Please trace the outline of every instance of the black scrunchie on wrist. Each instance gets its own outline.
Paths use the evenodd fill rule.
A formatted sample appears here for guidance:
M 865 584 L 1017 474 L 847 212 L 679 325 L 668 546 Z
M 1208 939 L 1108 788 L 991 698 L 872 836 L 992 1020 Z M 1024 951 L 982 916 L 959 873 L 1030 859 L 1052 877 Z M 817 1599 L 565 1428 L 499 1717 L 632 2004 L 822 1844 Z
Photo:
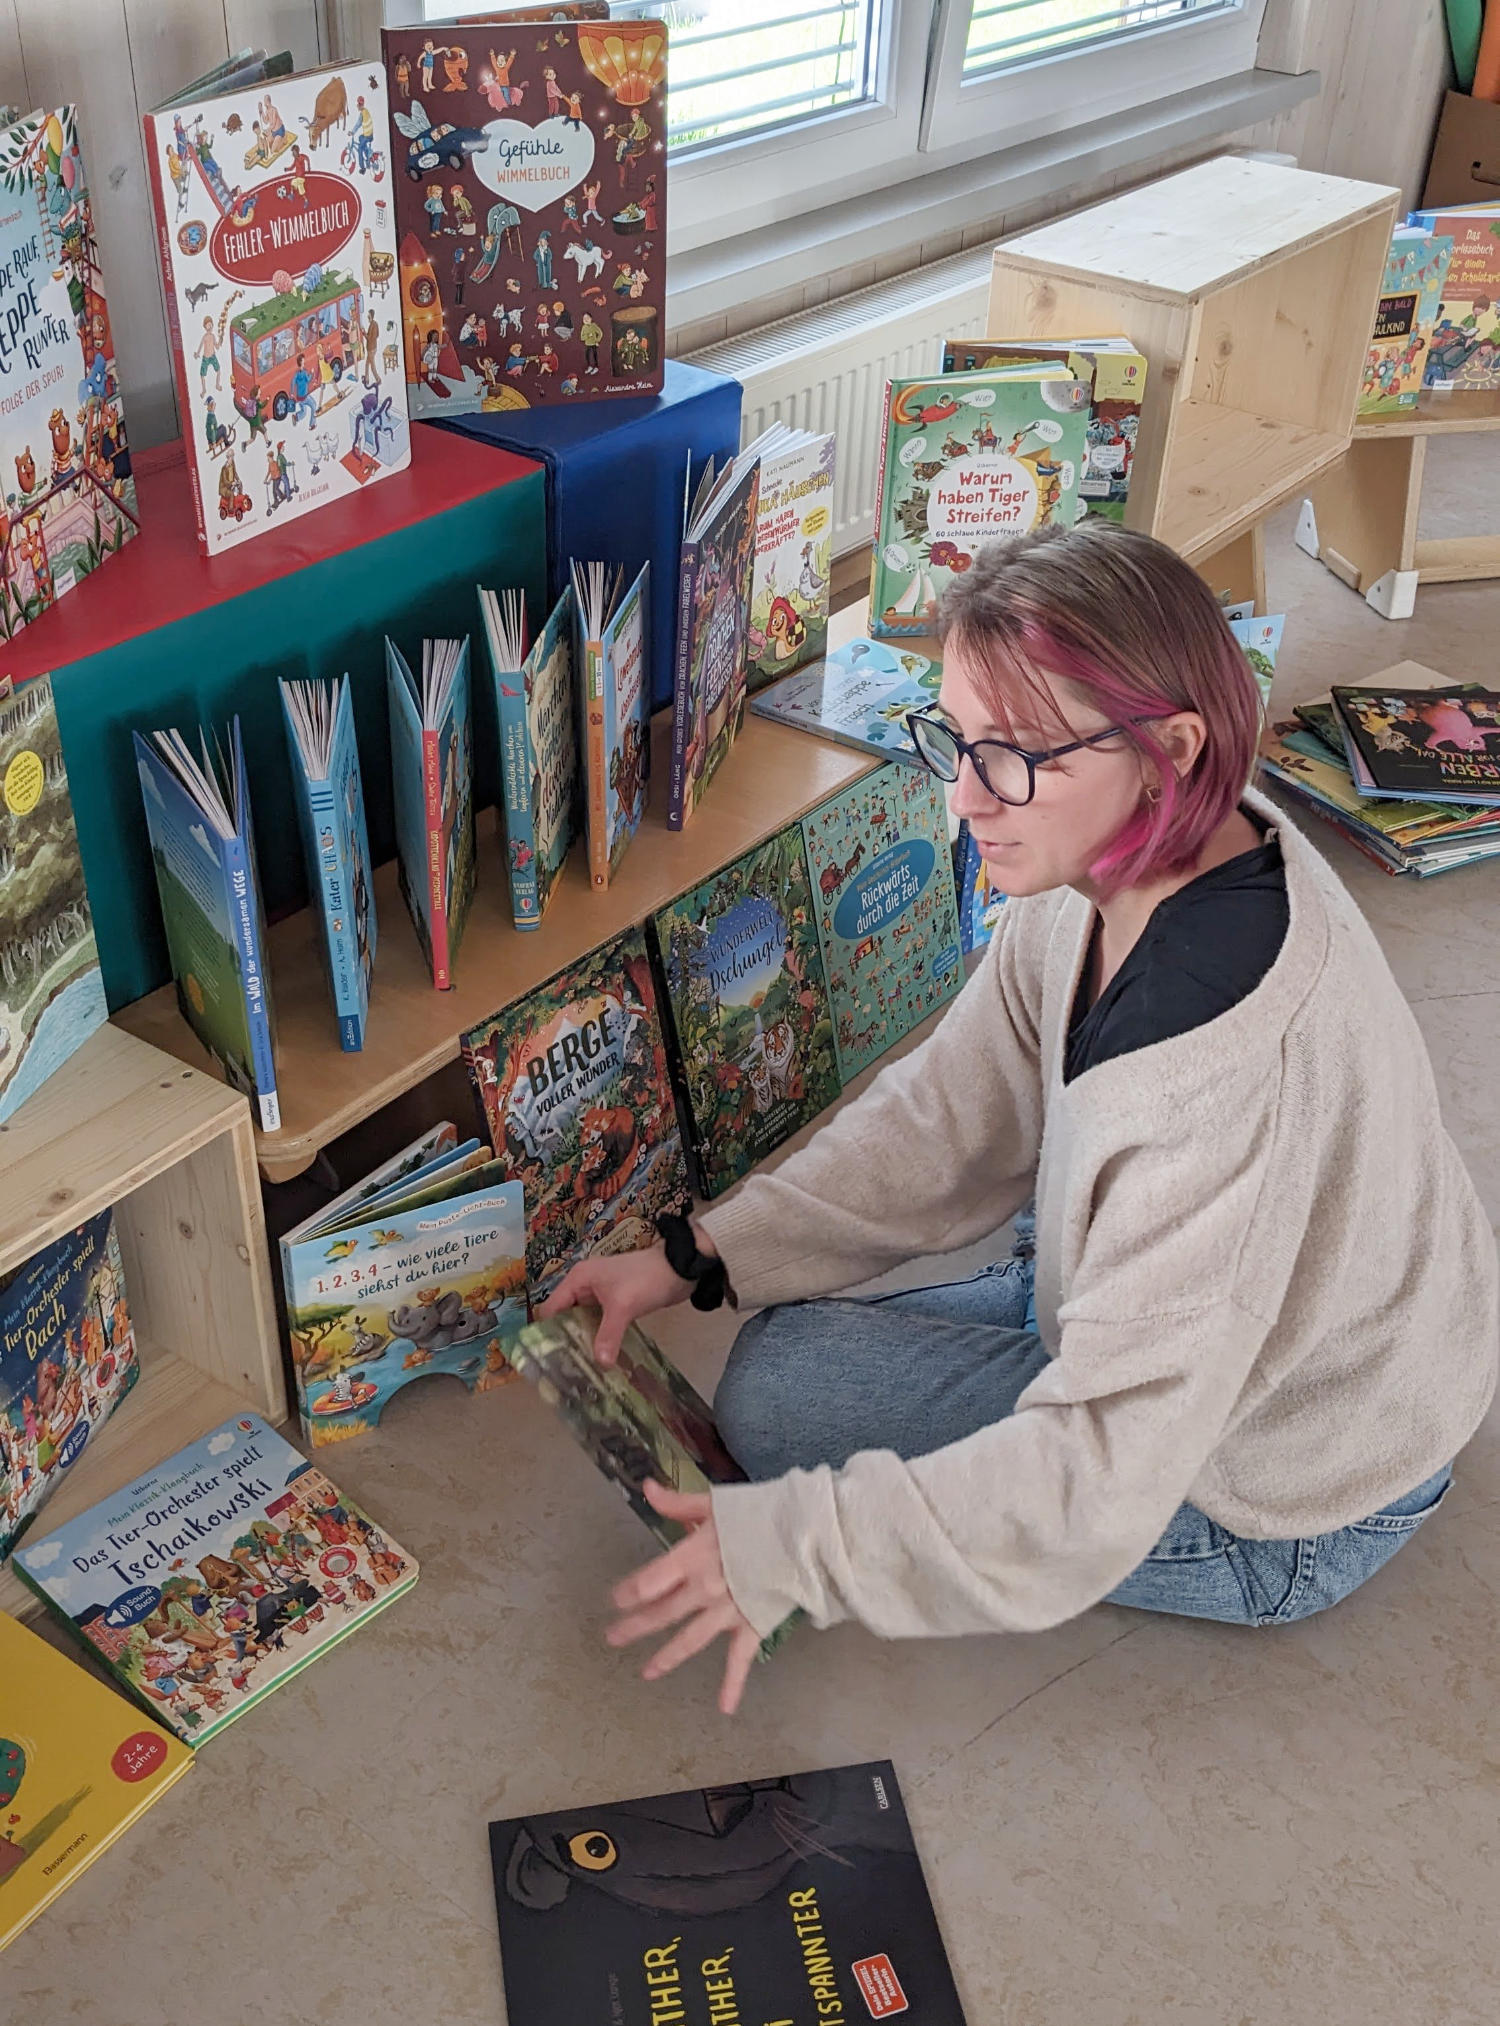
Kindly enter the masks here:
M 694 1284 L 690 1299 L 693 1306 L 702 1311 L 716 1310 L 727 1300 L 731 1307 L 738 1308 L 737 1299 L 729 1283 L 722 1258 L 706 1254 L 699 1249 L 689 1220 L 683 1216 L 665 1213 L 656 1216 L 655 1225 L 664 1245 L 668 1264 L 678 1277 Z

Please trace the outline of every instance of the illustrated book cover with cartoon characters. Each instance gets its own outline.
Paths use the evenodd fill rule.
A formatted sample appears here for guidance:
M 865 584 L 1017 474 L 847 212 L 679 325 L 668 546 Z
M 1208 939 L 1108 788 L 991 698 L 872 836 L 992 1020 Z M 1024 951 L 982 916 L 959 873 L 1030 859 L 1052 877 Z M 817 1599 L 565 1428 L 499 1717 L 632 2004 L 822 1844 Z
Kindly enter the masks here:
M 348 1439 L 374 1427 L 391 1395 L 430 1373 L 453 1374 L 473 1392 L 490 1390 L 508 1376 L 503 1345 L 526 1321 L 525 1215 L 521 1186 L 508 1179 L 477 1136 L 461 1144 L 447 1123 L 436 1146 L 426 1134 L 366 1184 L 357 1186 L 282 1236 L 280 1251 L 293 1369 L 304 1438 L 313 1448 Z
M 107 1209 L 44 1248 L 0 1281 L 0 1562 L 6 1556 L 101 1425 L 135 1384 L 139 1370 L 112 1210 Z
M 990 539 L 1046 525 L 1071 526 L 1078 514 L 1078 485 L 1086 454 L 1090 388 L 1059 363 L 888 381 L 882 429 L 883 443 L 873 544 L 869 630 L 878 639 L 924 634 L 931 629 L 937 597 L 948 582 L 969 568 L 979 548 Z
M 0 326 L 7 336 L 0 355 L 0 496 L 6 535 L 0 545 L 0 639 L 11 639 L 121 549 L 138 528 L 138 506 L 76 107 L 65 105 L 6 119 L 0 130 Z
M 476 879 L 468 637 L 460 640 L 424 640 L 419 681 L 395 643 L 386 640 L 387 694 L 399 884 L 437 990 L 451 990 L 455 965 Z
M 193 1756 L 180 1741 L 34 1632 L 0 1612 L 0 1950 L 4 1947 L 191 1769 Z
M 23 1544 L 14 1557 L 16 1571 L 149 1713 L 188 1743 L 199 1746 L 410 1588 L 419 1576 L 416 1561 L 259 1416 L 245 1412 L 192 1443 L 39 1542 Z
M 962 821 L 952 847 L 953 868 L 959 913 L 961 949 L 965 955 L 981 950 L 989 943 L 998 925 L 1006 896 L 995 887 L 992 876 L 971 833 L 967 821 Z
M 281 693 L 311 902 L 319 908 L 323 932 L 321 944 L 343 1050 L 354 1053 L 363 1049 L 377 936 L 370 850 L 348 674 L 336 681 L 280 680 Z
M 145 137 L 184 439 L 202 550 L 210 556 L 360 490 L 410 462 L 410 435 L 400 358 L 393 181 L 384 79 L 378 67 L 363 61 L 263 79 L 250 88 L 178 97 L 145 116 Z
M 677 831 L 689 820 L 739 732 L 745 710 L 749 647 L 749 617 L 753 578 L 760 477 L 759 458 L 744 451 L 716 476 L 710 459 L 686 522 L 680 562 L 678 636 L 673 698 L 673 734 L 668 827 Z
M 839 1075 L 845 1085 L 957 993 L 964 980 L 946 804 L 941 785 L 928 771 L 888 764 L 858 780 L 804 817 L 801 826 L 815 898 L 819 938 L 828 983 Z
M 50 675 L 18 685 L 0 677 L 0 1123 L 5 1120 L 103 1025 L 108 1014 Z
M 1419 228 L 1405 227 L 1396 229 L 1388 254 L 1358 402 L 1359 414 L 1393 412 L 1417 406 L 1426 371 L 1428 354 L 1453 250 L 1452 238 L 1434 235 Z
M 583 758 L 586 789 L 584 800 L 590 874 L 594 887 L 607 887 L 640 823 L 646 807 L 650 769 L 648 628 L 650 566 L 647 562 L 627 590 L 622 569 L 611 570 L 601 562 L 573 563 L 572 570 L 579 633 L 580 713 L 584 727 Z
M 567 587 L 528 652 L 525 593 L 513 588 L 498 593 L 481 587 L 478 594 L 490 662 L 499 730 L 507 860 L 514 925 L 523 931 L 537 928 L 545 912 L 577 830 L 580 761 L 573 659 L 577 626 L 572 585 Z
M 650 920 L 652 944 L 670 1014 L 671 1055 L 697 1193 L 716 1197 L 834 1100 L 842 1090 L 830 1000 L 802 829 L 794 823 L 657 912 Z
M 884 1760 L 621 1801 L 603 1801 L 489 1824 L 507 2016 L 513 2026 L 600 2019 L 635 2026 L 674 2019 L 791 2022 L 910 2019 L 926 2026 L 965 2026 L 963 2013 L 894 1768 Z
M 1500 692 L 1469 687 L 1461 693 L 1406 688 L 1388 690 L 1334 685 L 1331 693 L 1345 742 L 1350 768 L 1360 794 L 1374 798 L 1423 798 L 1435 802 L 1500 806 Z
M 685 1212 L 690 1195 L 656 989 L 642 930 L 629 929 L 463 1035 L 463 1053 L 502 1173 L 525 1187 L 528 1283 L 532 1303 L 543 1301 L 570 1266 L 589 1254 L 625 1252 L 656 1243 L 655 1217 Z
M 922 767 L 905 720 L 910 712 L 929 709 L 936 701 L 942 677 L 939 664 L 913 650 L 857 637 L 801 671 L 778 681 L 750 699 L 749 709 L 755 714 L 860 750 Z
M 834 433 L 819 434 L 776 423 L 747 447 L 746 455 L 758 457 L 761 469 L 748 640 L 748 687 L 751 692 L 822 655 L 826 643 L 831 591 L 833 509 L 836 439 Z
M 1490 204 L 1415 211 L 1408 215 L 1407 225 L 1453 242 L 1427 353 L 1424 385 L 1435 388 L 1490 390 L 1500 387 L 1500 206 Z
M 660 20 L 608 20 L 603 6 L 494 15 L 383 31 L 383 52 L 390 93 L 403 365 L 413 416 L 437 417 L 660 392 L 664 378 L 667 146 L 667 26 Z

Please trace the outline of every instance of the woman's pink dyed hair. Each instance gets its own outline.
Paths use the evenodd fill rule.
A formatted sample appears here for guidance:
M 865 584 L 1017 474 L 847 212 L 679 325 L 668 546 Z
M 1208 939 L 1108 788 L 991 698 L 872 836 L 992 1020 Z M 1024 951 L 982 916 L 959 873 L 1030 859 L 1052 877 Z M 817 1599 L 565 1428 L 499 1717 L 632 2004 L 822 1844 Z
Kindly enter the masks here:
M 1106 894 L 1194 865 L 1207 841 L 1238 804 L 1253 765 L 1263 717 L 1256 680 L 1207 583 L 1168 546 L 1093 516 L 1069 529 L 1047 528 L 985 544 L 968 572 L 952 581 L 939 604 L 936 629 L 946 649 L 958 649 L 1000 727 L 1056 725 L 1061 743 L 1076 733 L 1059 680 L 1074 699 L 1119 724 L 1142 758 L 1142 803 L 1091 868 L 1090 876 Z M 1197 712 L 1207 728 L 1204 748 L 1186 775 L 1179 777 L 1148 720 L 1178 711 Z

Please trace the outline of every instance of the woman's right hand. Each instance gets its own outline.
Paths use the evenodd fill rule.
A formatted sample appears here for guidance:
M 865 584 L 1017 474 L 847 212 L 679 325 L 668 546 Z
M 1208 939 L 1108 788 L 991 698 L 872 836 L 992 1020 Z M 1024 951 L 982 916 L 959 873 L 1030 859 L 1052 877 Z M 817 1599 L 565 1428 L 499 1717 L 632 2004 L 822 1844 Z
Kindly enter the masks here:
M 650 1248 L 622 1254 L 586 1258 L 571 1269 L 536 1312 L 541 1319 L 572 1307 L 592 1303 L 602 1311 L 594 1342 L 594 1357 L 599 1364 L 607 1367 L 615 1363 L 626 1327 L 638 1317 L 689 1299 L 693 1283 L 675 1273 L 667 1261 L 664 1245 L 658 1243 Z

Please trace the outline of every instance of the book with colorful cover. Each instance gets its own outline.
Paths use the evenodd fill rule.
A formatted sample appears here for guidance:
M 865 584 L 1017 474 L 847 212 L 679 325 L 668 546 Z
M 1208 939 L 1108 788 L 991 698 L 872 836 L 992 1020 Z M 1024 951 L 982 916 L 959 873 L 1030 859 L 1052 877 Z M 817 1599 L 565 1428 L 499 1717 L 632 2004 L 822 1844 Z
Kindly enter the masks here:
M 475 856 L 468 640 L 424 640 L 420 683 L 394 643 L 386 641 L 387 684 L 399 883 L 437 990 L 452 989 L 454 965 L 474 891 Z
M 1500 806 L 1500 691 L 1471 689 L 1458 694 L 1419 689 L 1383 689 L 1335 686 L 1331 693 L 1342 727 L 1355 782 L 1361 794 L 1374 798 L 1422 798 L 1436 802 Z
M 940 665 L 912 650 L 858 637 L 795 674 L 781 679 L 751 699 L 749 707 L 755 714 L 872 754 L 922 766 L 906 723 L 908 713 L 929 708 L 936 702 L 941 680 Z
M 579 633 L 580 713 L 585 729 L 583 748 L 586 824 L 590 875 L 594 887 L 607 887 L 645 813 L 650 769 L 648 627 L 649 613 L 649 561 L 626 590 L 622 570 L 610 571 L 605 564 L 573 562 L 572 574 Z
M 462 1036 L 463 1052 L 503 1175 L 525 1186 L 528 1282 L 532 1302 L 541 1302 L 575 1261 L 592 1254 L 630 1251 L 656 1242 L 655 1217 L 684 1211 L 690 1198 L 656 989 L 642 930 L 632 929 L 584 957 Z
M 1500 205 L 1480 205 L 1419 210 L 1409 214 L 1408 225 L 1453 242 L 1427 354 L 1424 383 L 1428 387 L 1479 390 L 1500 388 Z
M 930 632 L 937 598 L 946 584 L 969 567 L 979 548 L 990 539 L 1047 525 L 1071 526 L 1078 515 L 1078 483 L 1086 455 L 1091 387 L 1060 364 L 888 381 L 882 427 L 883 446 L 873 543 L 869 630 L 878 639 Z
M 959 915 L 961 948 L 965 955 L 981 950 L 990 942 L 997 927 L 1006 896 L 995 887 L 992 877 L 966 821 L 962 821 L 952 847 L 953 865 Z
M 194 1758 L 182 1743 L 33 1631 L 0 1612 L 0 1950 L 10 1942 L 83 1871 L 99 1857 L 191 1768 Z
M 8 338 L 0 352 L 0 498 L 8 533 L 0 551 L 0 638 L 9 640 L 120 550 L 138 527 L 137 499 L 76 107 L 65 105 L 10 118 L 0 131 L 0 323 Z
M 417 1581 L 417 1562 L 260 1417 L 246 1411 L 184 1448 L 39 1542 L 22 1544 L 13 1560 L 18 1574 L 94 1652 L 117 1681 L 154 1717 L 192 1745 L 201 1744 L 399 1597 Z
M 671 777 L 668 828 L 681 829 L 690 818 L 738 734 L 745 709 L 751 597 L 760 475 L 758 459 L 743 453 L 713 479 L 711 465 L 705 476 L 707 495 L 688 517 L 681 553 Z
M 370 852 L 349 680 L 347 674 L 335 682 L 282 680 L 280 684 L 310 896 L 321 915 L 321 946 L 343 1050 L 363 1050 L 377 937 Z
M 239 720 L 234 718 L 227 753 L 216 738 L 213 753 L 201 728 L 197 757 L 175 729 L 133 736 L 169 957 L 182 1014 L 230 1083 L 250 1097 L 261 1131 L 274 1132 L 280 1124 L 276 1078 L 274 1013 L 265 952 L 265 929 Z
M 480 588 L 479 597 L 495 692 L 500 741 L 508 871 L 515 927 L 526 930 L 540 925 L 576 831 L 579 767 L 579 747 L 573 667 L 576 618 L 571 584 L 564 592 L 528 653 L 524 592 L 510 588 L 499 594 Z
M 392 170 L 404 366 L 412 414 L 418 417 L 533 407 L 572 400 L 656 394 L 664 376 L 667 146 L 666 84 L 667 30 L 663 21 L 550 20 L 540 7 L 533 18 L 500 15 L 382 32 L 392 111 Z
M 838 1072 L 845 1085 L 957 992 L 965 980 L 945 800 L 941 785 L 929 771 L 889 764 L 861 778 L 804 817 L 801 826 L 816 903 L 819 934 L 833 1020 Z
M 490 1823 L 490 1842 L 509 2026 L 606 2019 L 625 2026 L 681 2020 L 849 2023 L 903 2017 L 927 2026 L 964 2026 L 964 2016 L 893 1765 L 880 1761 L 613 1802 L 601 1801 Z
M 716 1197 L 834 1100 L 842 1090 L 828 982 L 819 939 L 816 901 L 801 826 L 794 823 L 657 912 L 650 920 L 653 947 L 671 1017 L 671 1056 L 697 1193 Z
M 50 675 L 17 686 L 0 678 L 0 1042 L 0 1123 L 5 1120 L 107 1020 L 107 1008 Z
M 106 1209 L 43 1249 L 0 1281 L 0 1561 L 6 1555 L 84 1450 L 90 1438 L 135 1384 L 139 1370 L 112 1210 Z
M 488 1391 L 506 1371 L 504 1343 L 526 1321 L 525 1211 L 520 1183 L 508 1180 L 477 1137 L 460 1145 L 448 1125 L 439 1146 L 424 1159 L 428 1135 L 406 1150 L 376 1189 L 340 1198 L 282 1236 L 280 1254 L 298 1406 L 304 1439 L 315 1448 L 373 1429 L 391 1395 L 429 1374 L 453 1374 L 474 1391 Z
M 758 457 L 761 468 L 749 626 L 748 688 L 753 691 L 823 654 L 826 642 L 831 592 L 833 511 L 836 440 L 834 433 L 819 434 L 776 423 L 748 446 L 746 454 Z
M 385 87 L 379 68 L 361 60 L 175 100 L 145 116 L 145 139 L 182 425 L 202 551 L 211 555 L 364 488 L 410 463 L 410 439 L 404 381 L 397 367 L 396 243 L 389 144 Z
M 1263 708 L 1268 705 L 1285 624 L 1285 615 L 1251 615 L 1243 617 L 1226 617 L 1228 628 L 1242 648 L 1256 680 Z
M 1397 228 L 1389 251 L 1358 403 L 1359 414 L 1385 413 L 1416 407 L 1424 379 L 1429 348 L 1442 297 L 1453 246 L 1452 238 L 1435 236 L 1417 228 Z
M 1148 371 L 1147 361 L 1124 336 L 1044 344 L 1028 340 L 949 341 L 944 348 L 943 373 L 1010 368 L 1032 364 L 1061 363 L 1090 389 L 1085 452 L 1077 487 L 1080 509 L 1103 518 L 1124 520 Z

